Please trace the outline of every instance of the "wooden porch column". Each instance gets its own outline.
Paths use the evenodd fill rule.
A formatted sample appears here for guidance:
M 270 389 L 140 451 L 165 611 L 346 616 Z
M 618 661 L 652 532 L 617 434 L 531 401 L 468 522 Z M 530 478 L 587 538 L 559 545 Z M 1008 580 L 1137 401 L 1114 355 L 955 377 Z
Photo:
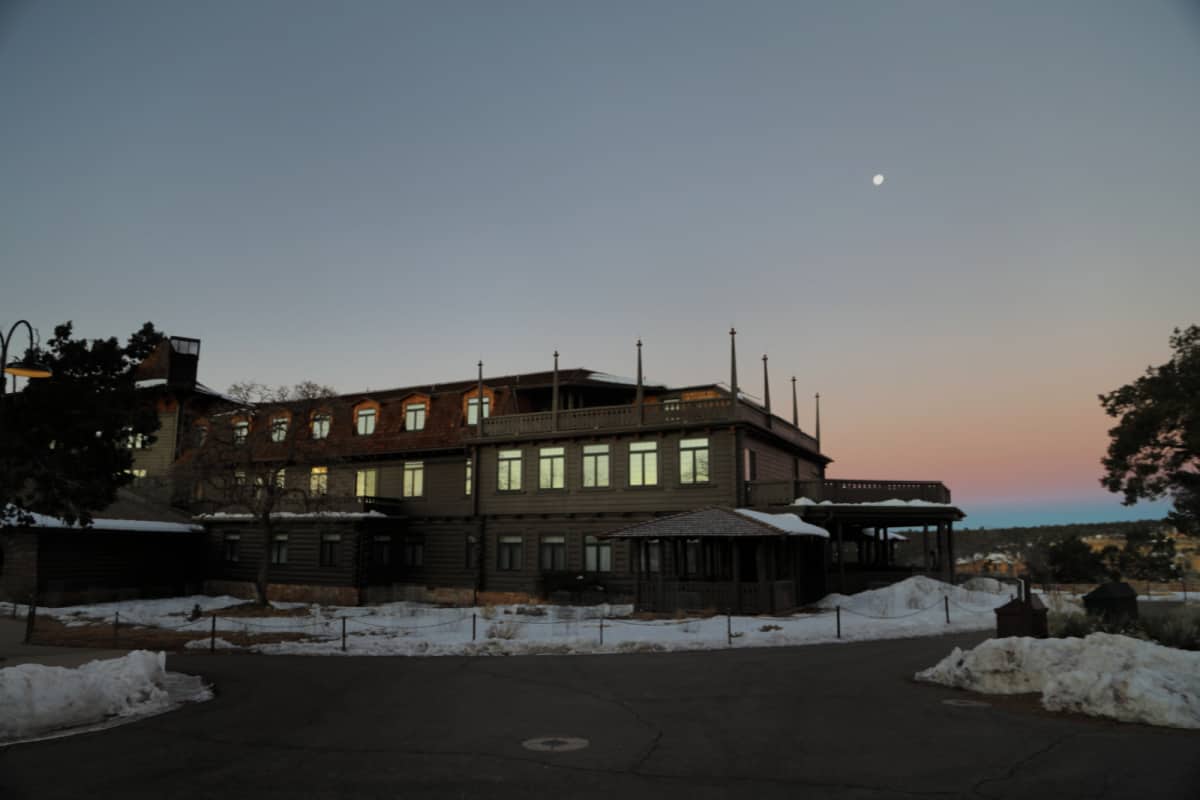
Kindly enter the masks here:
M 930 565 L 928 535 L 928 524 L 923 525 L 922 534 L 922 544 L 924 569 L 928 572 Z
M 946 525 L 947 557 L 949 582 L 953 584 L 955 573 L 955 565 L 953 541 L 953 521 L 948 521 Z
M 635 584 L 635 610 L 641 606 L 641 573 L 640 544 L 638 539 L 633 539 L 629 541 L 630 565 L 630 570 L 633 575 Z
M 767 577 L 767 567 L 768 557 L 764 540 L 760 538 L 756 540 L 755 546 L 756 569 L 758 604 L 758 613 L 762 613 L 763 607 L 769 607 L 770 603 L 769 599 L 764 603 L 764 597 L 768 594 Z

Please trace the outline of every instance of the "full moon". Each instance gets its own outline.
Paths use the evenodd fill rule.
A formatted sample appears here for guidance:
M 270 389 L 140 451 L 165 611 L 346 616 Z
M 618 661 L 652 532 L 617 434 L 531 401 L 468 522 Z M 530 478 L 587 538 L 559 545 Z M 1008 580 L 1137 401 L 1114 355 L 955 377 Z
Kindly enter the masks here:
M 873 185 L 877 187 L 882 185 L 885 180 L 885 176 L 882 174 L 875 174 L 872 180 Z

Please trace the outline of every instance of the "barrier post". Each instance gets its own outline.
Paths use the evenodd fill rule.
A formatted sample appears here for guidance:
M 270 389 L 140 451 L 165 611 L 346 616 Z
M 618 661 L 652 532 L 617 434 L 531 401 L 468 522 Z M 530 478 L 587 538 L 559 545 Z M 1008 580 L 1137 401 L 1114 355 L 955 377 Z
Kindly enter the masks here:
M 604 641 L 604 618 L 605 617 L 601 616 L 599 624 L 599 643 L 601 647 L 603 647 Z
M 472 641 L 474 642 L 476 639 L 477 617 L 477 613 L 472 613 Z
M 837 637 L 840 641 L 841 637 L 841 610 L 840 606 L 836 606 L 836 619 Z
M 732 645 L 731 613 L 727 608 L 727 645 L 731 647 Z
M 116 649 L 118 642 L 119 620 L 119 611 L 114 613 L 113 634 L 113 645 Z
M 28 644 L 31 643 L 35 625 L 36 606 L 37 602 L 36 594 L 31 594 L 28 610 L 24 643 Z
M 215 653 L 216 625 L 217 619 L 214 613 L 211 618 L 210 633 L 210 653 Z
M 346 644 L 346 632 L 347 618 L 343 616 L 341 620 L 341 648 L 342 652 L 346 652 L 347 647 Z
M 948 595 L 944 595 L 945 618 L 946 624 L 950 624 L 949 600 Z

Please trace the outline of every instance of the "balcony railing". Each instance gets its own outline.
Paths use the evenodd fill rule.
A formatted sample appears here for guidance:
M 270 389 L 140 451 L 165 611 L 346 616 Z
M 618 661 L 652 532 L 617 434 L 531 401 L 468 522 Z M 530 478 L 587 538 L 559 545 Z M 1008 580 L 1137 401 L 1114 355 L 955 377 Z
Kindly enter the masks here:
M 907 500 L 920 500 L 928 502 L 949 504 L 951 500 L 950 490 L 941 482 L 864 480 L 844 479 L 788 481 L 752 481 L 747 483 L 747 502 L 755 507 L 792 504 L 795 499 L 804 497 L 817 502 L 846 503 L 874 503 L 892 499 Z
M 647 403 L 640 408 L 636 405 L 606 406 L 560 410 L 556 421 L 553 412 L 540 412 L 493 416 L 483 422 L 483 436 L 490 438 L 553 433 L 636 428 L 640 426 L 655 426 L 733 421 L 729 399 L 717 398 L 691 401 Z M 819 451 L 817 440 L 781 419 L 743 402 L 739 403 L 736 419 L 751 422 L 774 431 L 781 437 L 815 452 Z

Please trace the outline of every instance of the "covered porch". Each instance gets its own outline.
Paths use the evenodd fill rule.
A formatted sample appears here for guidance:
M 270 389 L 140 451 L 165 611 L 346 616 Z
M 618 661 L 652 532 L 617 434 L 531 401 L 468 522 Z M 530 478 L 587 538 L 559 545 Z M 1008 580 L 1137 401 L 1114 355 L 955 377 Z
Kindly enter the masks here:
M 643 522 L 608 534 L 608 538 L 629 540 L 636 608 L 649 611 L 712 610 L 739 613 L 781 613 L 826 594 L 825 577 L 829 554 L 829 533 L 821 527 L 803 521 L 796 513 L 768 513 L 747 509 L 711 507 Z

